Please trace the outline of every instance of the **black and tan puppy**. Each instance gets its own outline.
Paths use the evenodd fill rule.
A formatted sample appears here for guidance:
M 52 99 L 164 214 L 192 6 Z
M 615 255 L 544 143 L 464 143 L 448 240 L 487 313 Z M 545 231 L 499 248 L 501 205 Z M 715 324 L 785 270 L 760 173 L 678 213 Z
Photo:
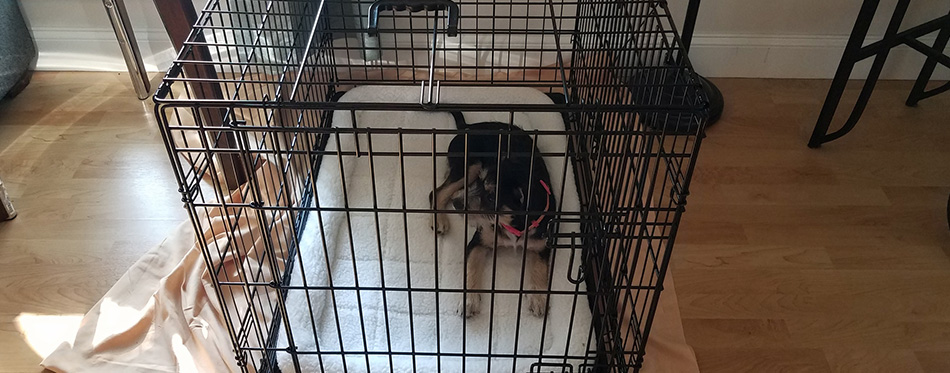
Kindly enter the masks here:
M 467 125 L 460 113 L 453 113 L 458 127 L 466 131 L 452 139 L 448 151 L 449 172 L 446 180 L 429 195 L 433 209 L 446 209 L 450 201 L 457 210 L 478 211 L 469 215 L 469 220 L 478 228 L 466 248 L 467 275 L 466 282 L 468 289 L 480 289 L 482 273 L 486 270 L 486 260 L 495 248 L 508 249 L 526 249 L 526 269 L 530 274 L 529 284 L 533 290 L 546 290 L 548 286 L 550 249 L 547 245 L 549 223 L 552 217 L 549 213 L 557 210 L 556 201 L 550 186 L 550 177 L 544 160 L 531 137 L 517 126 L 498 122 L 485 122 Z M 467 318 L 480 313 L 481 293 L 469 293 L 457 310 Z M 542 318 L 547 310 L 547 296 L 543 294 L 530 294 L 527 298 L 528 311 Z M 432 228 L 441 234 L 449 230 L 449 222 L 445 214 L 437 214 L 433 216 Z

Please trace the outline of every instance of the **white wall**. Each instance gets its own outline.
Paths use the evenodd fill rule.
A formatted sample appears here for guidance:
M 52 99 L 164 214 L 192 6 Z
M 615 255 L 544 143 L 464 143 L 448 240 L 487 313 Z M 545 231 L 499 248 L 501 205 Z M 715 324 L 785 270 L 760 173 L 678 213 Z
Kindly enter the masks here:
M 690 55 L 696 69 L 701 73 L 711 76 L 746 77 L 762 77 L 829 78 L 833 76 L 863 0 L 705 0 L 702 4 Z M 891 51 L 883 74 L 885 78 L 915 79 L 925 57 L 907 47 L 901 47 Z M 913 26 L 950 12 L 950 3 L 946 0 L 913 0 L 903 24 Z M 884 33 L 897 0 L 883 0 L 868 36 L 867 43 L 879 40 Z M 687 0 L 670 0 L 671 13 L 677 16 L 676 23 L 681 26 Z M 866 60 L 855 72 L 854 77 L 864 77 L 871 61 Z M 950 71 L 939 68 L 935 78 L 950 79 Z M 930 45 L 935 34 L 920 39 Z
M 722 77 L 826 78 L 833 76 L 862 0 L 786 0 L 774 1 L 752 0 L 705 0 L 701 9 L 691 56 L 697 70 L 707 76 Z M 49 70 L 90 70 L 125 71 L 125 65 L 100 0 L 20 0 L 34 33 L 40 50 L 39 68 Z M 151 0 L 125 0 L 148 70 L 163 71 L 174 54 Z M 884 76 L 888 78 L 913 79 L 919 69 L 924 57 L 904 47 L 892 51 Z M 947 0 L 918 0 L 913 2 L 904 24 L 911 25 L 950 12 Z M 869 37 L 869 41 L 882 34 L 896 0 L 884 0 Z M 681 25 L 687 0 L 670 0 L 671 12 L 677 16 L 677 24 Z M 939 78 L 950 78 L 950 74 L 945 68 L 938 73 Z M 864 63 L 855 75 L 865 72 L 870 63 Z M 194 0 L 199 8 L 204 5 L 205 0 Z M 929 43 L 933 35 L 922 40 Z

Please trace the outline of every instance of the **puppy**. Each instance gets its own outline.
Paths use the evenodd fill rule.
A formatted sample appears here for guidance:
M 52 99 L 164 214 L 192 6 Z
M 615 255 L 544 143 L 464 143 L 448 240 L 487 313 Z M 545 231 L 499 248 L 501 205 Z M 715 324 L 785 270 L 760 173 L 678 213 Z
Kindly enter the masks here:
M 547 245 L 551 215 L 546 214 L 557 210 L 556 200 L 551 189 L 550 177 L 544 160 L 531 137 L 516 125 L 497 122 L 485 122 L 468 125 L 457 111 L 454 115 L 458 128 L 466 131 L 456 136 L 449 145 L 449 170 L 446 180 L 429 195 L 432 209 L 444 210 L 451 201 L 455 209 L 482 212 L 469 214 L 470 220 L 476 227 L 476 232 L 465 248 L 467 271 L 466 282 L 468 289 L 480 289 L 482 274 L 487 260 L 495 248 L 526 249 L 526 268 L 530 274 L 529 284 L 533 290 L 546 290 L 548 286 L 550 249 Z M 470 293 L 460 302 L 458 311 L 467 318 L 480 313 L 481 293 Z M 547 309 L 547 294 L 530 294 L 527 298 L 528 309 L 534 316 L 543 317 Z M 432 228 L 441 235 L 449 230 L 449 222 L 444 213 L 433 214 Z

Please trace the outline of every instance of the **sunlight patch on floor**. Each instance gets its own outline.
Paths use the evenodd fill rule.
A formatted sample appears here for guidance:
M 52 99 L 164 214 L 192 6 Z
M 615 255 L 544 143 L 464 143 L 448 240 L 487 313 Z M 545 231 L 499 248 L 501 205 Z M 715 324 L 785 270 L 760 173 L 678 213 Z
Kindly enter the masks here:
M 26 343 L 41 357 L 45 358 L 63 343 L 72 344 L 82 321 L 83 315 L 77 314 L 48 315 L 29 313 L 21 313 L 15 319 L 15 323 Z

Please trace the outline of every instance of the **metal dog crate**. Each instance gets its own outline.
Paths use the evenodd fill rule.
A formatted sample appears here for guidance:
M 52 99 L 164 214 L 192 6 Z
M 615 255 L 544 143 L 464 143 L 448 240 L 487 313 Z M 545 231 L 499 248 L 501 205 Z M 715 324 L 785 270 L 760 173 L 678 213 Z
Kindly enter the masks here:
M 155 95 L 156 111 L 184 202 L 198 232 L 213 231 L 231 243 L 223 246 L 201 242 L 227 323 L 237 363 L 246 371 L 275 371 L 279 356 L 348 356 L 352 359 L 410 354 L 416 357 L 510 357 L 535 359 L 531 372 L 630 371 L 640 369 L 705 125 L 707 103 L 681 45 L 664 1 L 612 0 L 210 0 Z M 412 351 L 360 348 L 307 350 L 293 343 L 302 331 L 287 324 L 286 299 L 294 292 L 343 291 L 332 286 L 290 286 L 290 279 L 307 258 L 297 250 L 303 236 L 323 234 L 305 230 L 307 219 L 321 219 L 333 210 L 320 205 L 315 183 L 322 164 L 359 156 L 375 159 L 419 157 L 445 163 L 446 148 L 414 153 L 373 151 L 372 147 L 346 152 L 326 150 L 345 136 L 386 137 L 454 135 L 463 131 L 420 128 L 379 129 L 367 122 L 348 128 L 332 127 L 333 113 L 343 111 L 355 118 L 360 111 L 451 112 L 501 112 L 513 119 L 524 113 L 556 112 L 564 119 L 564 131 L 529 131 L 533 139 L 557 135 L 567 139 L 566 151 L 542 154 L 546 159 L 563 158 L 572 166 L 580 208 L 551 211 L 557 223 L 579 223 L 580 232 L 551 238 L 554 255 L 566 255 L 573 248 L 582 248 L 582 257 L 572 258 L 574 291 L 557 293 L 589 308 L 592 321 L 586 334 L 570 337 L 588 339 L 587 350 L 578 356 L 523 354 L 516 350 Z M 531 87 L 550 95 L 552 104 L 481 104 L 441 102 L 441 91 L 456 86 Z M 355 87 L 370 85 L 414 86 L 419 97 L 410 103 L 338 101 L 341 95 Z M 263 226 L 254 241 L 258 267 L 231 273 L 213 259 L 229 255 L 241 257 L 253 250 L 237 234 L 249 220 Z M 405 287 L 385 284 L 381 287 L 347 287 L 345 291 L 415 296 L 463 293 L 471 289 L 440 287 Z M 404 205 L 399 208 L 342 208 L 335 212 L 432 216 L 431 207 Z M 440 174 L 431 180 L 407 181 L 423 194 L 431 190 Z M 211 211 L 227 211 L 228 222 L 211 222 Z M 568 358 L 584 361 L 577 365 L 541 363 Z M 566 323 L 550 324 L 546 328 L 564 328 Z M 556 169 L 551 179 L 567 176 Z M 280 343 L 278 333 L 291 334 Z

